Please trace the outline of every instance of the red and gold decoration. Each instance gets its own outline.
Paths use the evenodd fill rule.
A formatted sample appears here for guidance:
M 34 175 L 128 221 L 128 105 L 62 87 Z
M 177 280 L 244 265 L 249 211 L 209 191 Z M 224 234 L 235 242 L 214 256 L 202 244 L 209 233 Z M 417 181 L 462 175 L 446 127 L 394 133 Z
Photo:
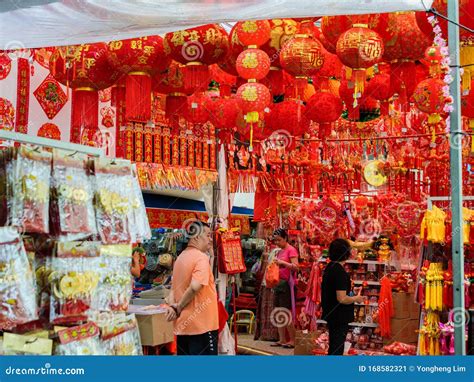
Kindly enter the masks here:
M 241 77 L 248 80 L 251 79 L 261 80 L 267 75 L 270 69 L 270 59 L 267 54 L 262 50 L 253 48 L 249 48 L 240 53 L 237 59 L 236 64 L 236 68 L 239 75 Z
M 38 102 L 46 115 L 49 119 L 53 119 L 59 112 L 63 108 L 67 101 L 67 96 L 56 79 L 49 74 L 42 83 L 38 87 L 33 93 Z
M 227 54 L 229 47 L 228 35 L 224 28 L 217 24 L 208 24 L 199 27 L 167 33 L 164 39 L 164 49 L 167 56 L 180 63 L 186 65 L 184 72 L 186 89 L 193 91 L 207 87 L 209 79 L 209 74 L 208 65 L 214 64 L 224 60 Z
M 7 53 L 0 53 L 0 80 L 2 80 L 6 78 L 9 74 L 11 69 L 11 60 Z
M 274 104 L 266 120 L 266 125 L 270 136 L 274 131 L 287 131 L 294 136 L 301 136 L 308 132 L 310 127 L 310 121 L 307 117 L 306 110 L 305 112 L 306 106 L 304 106 L 300 100 L 286 100 L 282 102 Z M 291 147 L 287 147 L 288 150 Z
M 61 47 L 56 49 L 50 57 L 50 71 L 54 78 L 64 85 L 73 89 L 72 98 L 72 111 L 70 141 L 76 143 L 80 143 L 83 129 L 94 130 L 98 129 L 98 90 L 106 88 L 110 86 L 117 80 L 119 73 L 111 63 L 109 59 L 107 45 L 104 43 L 89 44 Z
M 153 208 L 147 208 L 147 213 L 151 229 L 152 228 L 170 228 L 181 229 L 184 221 L 191 219 L 195 219 L 196 215 L 202 221 L 208 221 L 208 216 L 206 212 L 186 211 L 165 209 Z M 230 228 L 238 229 L 241 234 L 250 234 L 250 224 L 249 217 L 245 215 L 233 215 L 230 216 L 229 221 Z
M 394 91 L 391 85 L 391 75 L 384 73 L 379 73 L 374 76 L 369 82 L 366 91 L 368 95 L 381 102 L 381 114 L 388 115 L 389 111 L 389 102 L 390 98 L 394 95 Z
M 443 81 L 435 78 L 429 78 L 419 83 L 416 88 L 413 95 L 416 107 L 421 111 L 428 114 L 428 120 L 429 124 L 435 124 L 441 121 L 441 114 L 445 105 L 446 99 L 444 95 L 443 88 L 445 85 Z
M 237 37 L 241 44 L 245 46 L 261 46 L 265 44 L 270 38 L 271 30 L 271 23 L 267 20 L 261 20 L 255 21 L 240 21 L 235 25 L 236 29 L 236 33 Z
M 15 109 L 11 102 L 8 99 L 0 97 L 0 129 L 7 130 L 14 130 L 15 124 Z
M 43 68 L 49 69 L 49 60 L 55 49 L 54 47 L 45 47 L 43 48 L 35 48 L 34 51 L 34 57 L 35 61 L 39 63 Z
M 18 65 L 17 82 L 17 99 L 16 120 L 15 131 L 26 134 L 28 133 L 29 108 L 30 78 L 30 66 L 28 60 L 24 58 L 19 58 L 17 61 Z
M 61 140 L 61 132 L 59 128 L 56 124 L 52 123 L 44 123 L 40 128 L 37 133 L 37 136 L 51 139 L 60 140 Z
M 343 107 L 341 99 L 333 94 L 326 92 L 321 92 L 313 95 L 308 102 L 306 106 L 306 117 L 319 124 L 319 138 L 322 139 L 326 138 L 330 134 L 331 128 L 331 123 L 335 122 L 340 118 Z

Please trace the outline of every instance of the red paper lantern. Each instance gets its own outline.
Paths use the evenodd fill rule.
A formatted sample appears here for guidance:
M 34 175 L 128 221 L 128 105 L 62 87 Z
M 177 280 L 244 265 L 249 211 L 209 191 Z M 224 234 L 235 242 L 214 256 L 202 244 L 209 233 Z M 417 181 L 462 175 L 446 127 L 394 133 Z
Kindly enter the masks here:
M 186 118 L 189 122 L 197 124 L 202 124 L 206 123 L 209 119 L 210 110 L 208 109 L 208 105 L 206 102 L 208 98 L 203 92 L 197 92 L 187 98 L 187 105 Z
M 217 128 L 222 130 L 232 131 L 236 125 L 236 121 L 238 116 L 241 111 L 239 107 L 239 101 L 235 98 L 221 98 L 211 99 L 211 98 L 207 100 L 207 108 L 210 112 L 209 111 L 210 122 Z
M 441 112 L 442 114 L 445 104 L 445 97 L 443 93 L 443 88 L 445 85 L 443 81 L 435 78 L 429 78 L 419 83 L 414 91 L 413 96 L 416 107 L 421 111 L 429 114 L 429 123 L 434 123 L 439 122 Z
M 297 136 L 303 135 L 310 129 L 310 121 L 307 117 L 305 112 L 306 108 L 300 100 L 285 100 L 285 101 L 274 104 L 267 118 L 267 127 L 270 132 L 279 131 L 283 130 L 288 132 L 288 135 Z
M 340 78 L 341 76 L 343 66 L 337 55 L 333 54 L 329 52 L 325 49 L 323 49 L 324 59 L 324 63 L 317 75 L 313 77 L 313 82 L 319 90 L 329 90 L 329 80 L 333 77 Z
M 89 129 L 98 129 L 98 90 L 107 88 L 113 84 L 118 78 L 121 75 L 109 57 L 107 45 L 102 43 L 80 45 L 61 47 L 56 49 L 50 57 L 49 65 L 50 71 L 55 78 L 60 82 L 65 85 L 73 88 L 72 97 L 72 113 L 71 120 L 70 141 L 74 143 L 80 143 L 82 131 Z
M 270 38 L 267 42 L 260 47 L 270 58 L 271 66 L 277 68 L 281 67 L 280 63 L 279 54 L 281 49 L 287 41 L 294 37 L 298 30 L 298 22 L 292 19 L 274 19 L 269 21 L 271 27 Z
M 241 21 L 236 24 L 236 33 L 239 40 L 242 44 L 246 46 L 250 46 L 254 45 L 259 46 L 264 45 L 270 38 L 271 30 L 271 26 L 269 20 L 251 20 L 249 21 Z
M 260 83 L 256 83 L 250 82 L 242 85 L 238 88 L 236 96 L 239 102 L 240 107 L 244 113 L 248 114 L 255 112 L 263 112 L 265 108 L 271 104 L 272 99 L 271 94 L 267 87 Z
M 242 78 L 247 79 L 253 79 L 260 80 L 265 77 L 268 73 L 270 69 L 270 60 L 267 54 L 263 51 L 259 49 L 251 48 L 240 53 L 237 59 L 236 63 L 236 67 L 237 71 Z
M 411 11 L 406 13 L 393 13 L 389 14 L 388 25 L 384 34 L 382 34 L 384 41 L 384 55 L 383 59 L 388 62 L 396 60 L 418 60 L 423 58 L 425 50 L 431 45 L 431 41 L 419 28 L 416 22 L 415 14 Z
M 294 76 L 301 77 L 299 76 L 308 77 L 316 74 L 323 65 L 324 63 L 324 56 L 320 42 L 305 35 L 297 35 L 284 45 L 280 53 L 280 62 L 283 68 L 289 73 Z
M 388 100 L 394 95 L 394 91 L 391 85 L 391 75 L 384 73 L 379 73 L 374 76 L 368 83 L 366 91 L 367 95 L 372 97 L 377 100 L 381 101 L 381 113 L 384 115 L 388 115 Z
M 325 92 L 320 92 L 313 95 L 308 102 L 306 108 L 306 116 L 313 121 L 318 123 L 320 125 L 319 130 L 319 136 L 321 140 L 328 135 L 330 131 L 330 124 L 336 121 L 340 118 L 343 108 L 342 102 L 340 98 L 333 95 L 333 94 Z
M 186 87 L 187 86 L 194 91 L 207 86 L 209 79 L 209 74 L 207 66 L 212 64 L 217 63 L 225 58 L 228 52 L 229 46 L 228 35 L 224 28 L 217 24 L 208 24 L 199 27 L 167 33 L 164 40 L 164 49 L 167 56 L 187 66 L 184 71 Z
M 337 54 L 342 63 L 347 66 L 354 69 L 366 69 L 376 64 L 381 60 L 383 53 L 383 42 L 381 36 L 376 32 L 370 29 L 362 27 L 355 27 L 348 30 L 342 34 L 337 43 Z

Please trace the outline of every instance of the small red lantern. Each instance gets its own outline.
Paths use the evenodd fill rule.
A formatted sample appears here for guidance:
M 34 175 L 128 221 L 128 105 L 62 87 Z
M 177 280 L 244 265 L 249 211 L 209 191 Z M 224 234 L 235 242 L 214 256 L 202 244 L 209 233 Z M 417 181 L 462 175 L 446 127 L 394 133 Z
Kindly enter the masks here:
M 187 98 L 187 104 L 186 119 L 190 122 L 196 124 L 202 124 L 206 123 L 209 119 L 210 110 L 208 109 L 208 105 L 206 102 L 208 98 L 203 92 L 197 92 Z
M 236 96 L 242 111 L 245 115 L 246 122 L 252 126 L 260 120 L 260 113 L 271 104 L 272 98 L 270 91 L 266 86 L 260 83 L 250 82 L 242 85 L 238 88 Z M 252 135 L 251 133 L 250 142 L 250 147 L 252 147 Z
M 167 33 L 164 40 L 164 50 L 166 55 L 179 62 L 186 65 L 184 72 L 186 86 L 194 91 L 207 86 L 209 79 L 209 74 L 207 65 L 217 63 L 225 58 L 228 52 L 229 46 L 228 35 L 224 28 L 217 24 L 208 24 L 199 27 Z
M 239 40 L 244 46 L 260 46 L 265 44 L 270 38 L 271 30 L 271 26 L 268 20 L 252 20 L 248 21 L 241 21 L 236 24 L 236 33 Z
M 285 100 L 285 101 L 274 104 L 267 118 L 267 127 L 270 132 L 281 130 L 287 131 L 294 136 L 302 136 L 310 129 L 310 121 L 307 117 L 305 111 L 306 108 L 300 100 Z
M 270 69 L 270 60 L 267 54 L 263 51 L 259 49 L 251 48 L 240 53 L 237 59 L 236 63 L 236 67 L 237 71 L 242 78 L 247 79 L 253 79 L 260 80 L 265 77 L 268 73 Z
M 322 139 L 330 133 L 331 124 L 340 118 L 343 108 L 342 102 L 340 98 L 333 95 L 333 94 L 325 92 L 320 92 L 313 95 L 308 102 L 306 108 L 306 116 L 313 121 L 319 123 L 319 138 Z
M 72 113 L 71 120 L 70 141 L 74 143 L 80 143 L 82 131 L 88 129 L 98 129 L 99 122 L 98 119 L 98 90 L 107 88 L 113 84 L 119 77 L 120 73 L 109 59 L 108 54 L 107 45 L 102 43 L 80 45 L 61 47 L 56 49 L 52 54 L 50 58 L 49 65 L 50 71 L 55 78 L 64 85 L 73 88 L 72 99 Z
M 388 115 L 389 110 L 389 99 L 394 95 L 394 91 L 391 85 L 391 75 L 384 73 L 379 73 L 374 76 L 368 83 L 366 93 L 370 96 L 377 100 L 381 101 L 381 114 Z
M 439 122 L 441 119 L 440 115 L 443 111 L 445 104 L 445 97 L 443 92 L 443 88 L 445 85 L 443 81 L 435 78 L 429 78 L 419 83 L 414 91 L 413 96 L 416 107 L 421 111 L 429 114 L 428 121 L 431 124 Z
M 213 99 L 209 98 L 207 101 L 207 109 L 210 110 L 209 115 L 211 123 L 217 128 L 222 130 L 231 131 L 236 127 L 236 121 L 238 116 L 241 111 L 239 107 L 239 101 L 235 98 L 219 98 Z
M 433 77 L 438 76 L 441 74 L 441 63 L 443 59 L 443 56 L 441 52 L 441 48 L 438 46 L 433 45 L 427 48 L 424 55 L 425 61 L 428 66 L 430 71 L 430 75 Z

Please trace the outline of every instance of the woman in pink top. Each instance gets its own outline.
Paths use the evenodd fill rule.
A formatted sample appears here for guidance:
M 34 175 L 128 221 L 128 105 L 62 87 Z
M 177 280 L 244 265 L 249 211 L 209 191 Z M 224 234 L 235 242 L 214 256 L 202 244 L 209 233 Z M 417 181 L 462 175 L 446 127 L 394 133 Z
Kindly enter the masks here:
M 273 238 L 276 245 L 281 249 L 277 255 L 275 261 L 279 268 L 280 283 L 274 288 L 275 300 L 274 305 L 275 307 L 271 314 L 273 319 L 274 325 L 278 327 L 279 339 L 273 346 L 282 346 L 288 348 L 294 348 L 295 328 L 292 319 L 292 298 L 290 284 L 290 278 L 293 271 L 294 275 L 298 270 L 298 253 L 296 249 L 288 243 L 288 234 L 285 229 L 279 228 L 274 233 Z M 290 338 L 289 342 L 286 341 L 286 334 L 287 330 Z

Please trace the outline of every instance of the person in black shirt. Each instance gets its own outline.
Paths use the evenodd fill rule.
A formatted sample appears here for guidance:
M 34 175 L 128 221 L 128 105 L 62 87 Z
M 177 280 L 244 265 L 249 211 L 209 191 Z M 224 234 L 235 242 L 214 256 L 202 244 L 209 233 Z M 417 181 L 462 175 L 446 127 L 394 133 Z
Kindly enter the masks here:
M 324 272 L 321 290 L 322 296 L 322 316 L 323 320 L 327 321 L 329 332 L 329 346 L 328 355 L 342 355 L 344 350 L 344 345 L 347 334 L 349 328 L 348 324 L 354 320 L 354 303 L 360 303 L 364 302 L 364 297 L 360 295 L 354 296 L 349 296 L 351 289 L 351 281 L 349 276 L 343 266 L 346 260 L 350 257 L 351 249 L 350 243 L 344 239 L 336 239 L 329 245 L 329 257 L 331 261 L 327 266 Z

